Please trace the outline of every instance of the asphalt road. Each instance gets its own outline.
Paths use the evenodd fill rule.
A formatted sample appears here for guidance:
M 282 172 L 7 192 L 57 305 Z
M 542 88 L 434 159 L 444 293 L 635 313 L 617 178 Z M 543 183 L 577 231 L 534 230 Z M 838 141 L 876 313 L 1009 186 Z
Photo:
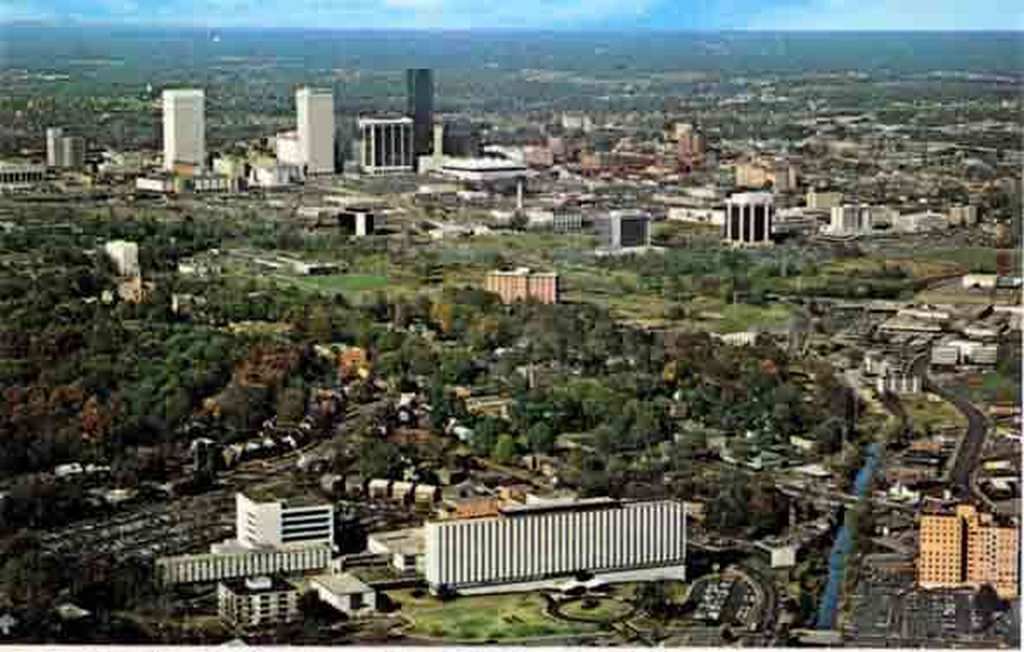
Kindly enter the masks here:
M 923 354 L 915 359 L 912 366 L 923 375 L 923 389 L 939 396 L 951 404 L 965 416 L 968 425 L 965 434 L 956 451 L 956 457 L 950 470 L 949 481 L 957 497 L 963 499 L 971 495 L 970 477 L 973 470 L 978 464 L 981 455 L 988 424 L 987 420 L 980 410 L 964 397 L 938 385 L 927 375 L 928 360 L 927 355 Z
M 967 498 L 970 494 L 970 475 L 979 462 L 988 426 L 986 418 L 974 405 L 961 396 L 939 387 L 929 380 L 924 384 L 929 390 L 945 399 L 956 407 L 965 417 L 968 423 L 965 435 L 958 449 L 956 458 L 952 467 L 949 478 L 955 492 L 959 498 Z

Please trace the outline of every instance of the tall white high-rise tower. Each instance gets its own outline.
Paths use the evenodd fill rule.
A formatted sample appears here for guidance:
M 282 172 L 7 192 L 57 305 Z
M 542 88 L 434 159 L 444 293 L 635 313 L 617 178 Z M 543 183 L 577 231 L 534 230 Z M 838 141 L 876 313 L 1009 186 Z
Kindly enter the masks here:
M 330 174 L 335 172 L 335 124 L 333 91 L 326 89 L 300 88 L 296 93 L 298 138 L 300 156 L 306 167 L 306 174 Z
M 169 89 L 163 91 L 163 117 L 164 169 L 173 171 L 175 164 L 194 165 L 201 168 L 204 164 L 205 154 L 205 121 L 204 117 L 205 103 L 204 91 L 200 89 Z

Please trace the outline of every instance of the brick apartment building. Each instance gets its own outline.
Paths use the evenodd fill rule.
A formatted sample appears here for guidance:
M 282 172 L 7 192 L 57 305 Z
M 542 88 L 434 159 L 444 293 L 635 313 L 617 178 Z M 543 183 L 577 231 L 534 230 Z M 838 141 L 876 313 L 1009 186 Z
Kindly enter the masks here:
M 995 523 L 991 515 L 981 514 L 971 505 L 959 505 L 953 514 L 926 514 L 921 517 L 918 565 L 918 584 L 924 588 L 980 587 L 985 584 L 991 584 L 1002 598 L 1012 598 L 1019 594 L 1019 539 L 1017 528 Z
M 555 304 L 559 302 L 559 277 L 557 273 L 551 272 L 533 272 L 526 267 L 510 271 L 495 270 L 488 273 L 485 282 L 485 289 L 500 296 L 503 303 L 510 304 L 515 302 L 532 300 L 544 304 Z

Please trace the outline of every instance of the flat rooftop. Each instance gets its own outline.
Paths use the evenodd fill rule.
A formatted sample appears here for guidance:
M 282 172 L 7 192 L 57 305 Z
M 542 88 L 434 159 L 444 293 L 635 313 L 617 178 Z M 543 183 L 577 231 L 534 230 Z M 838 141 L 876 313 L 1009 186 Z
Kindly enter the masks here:
M 366 538 L 374 540 L 376 544 L 386 547 L 391 553 L 412 554 L 422 553 L 425 549 L 425 533 L 423 528 L 409 528 L 399 530 L 369 533 Z
M 220 581 L 232 592 L 237 595 L 250 595 L 264 593 L 291 591 L 296 587 L 279 576 L 264 576 L 262 577 L 238 578 L 225 579 Z
M 327 507 L 331 506 L 330 501 L 305 489 L 283 484 L 276 484 L 263 486 L 246 488 L 240 492 L 252 501 L 259 503 L 280 502 L 283 508 L 309 507 L 320 506 Z
M 527 168 L 525 163 L 513 161 L 506 159 L 485 157 L 483 158 L 453 158 L 446 158 L 442 165 L 442 170 L 469 171 L 477 172 L 498 171 L 525 171 Z
M 612 508 L 622 506 L 621 500 L 609 497 L 594 497 L 596 498 L 572 499 L 560 499 L 526 504 L 508 505 L 499 509 L 499 513 L 505 516 L 516 516 L 567 511 L 586 511 Z
M 340 574 L 321 574 L 310 578 L 310 583 L 316 583 L 334 595 L 346 595 L 366 593 L 373 591 L 372 587 L 350 573 L 342 573 Z
M 513 276 L 558 276 L 557 272 L 544 272 L 534 271 L 527 267 L 522 267 L 511 270 L 493 270 L 489 273 L 494 275 Z

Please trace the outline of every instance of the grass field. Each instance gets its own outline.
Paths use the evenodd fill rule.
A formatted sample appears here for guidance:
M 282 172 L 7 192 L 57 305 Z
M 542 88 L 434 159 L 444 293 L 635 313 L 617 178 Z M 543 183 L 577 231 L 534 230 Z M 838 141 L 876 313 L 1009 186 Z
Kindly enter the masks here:
M 938 429 L 954 427 L 959 428 L 966 428 L 966 419 L 953 405 L 930 394 L 918 396 L 906 396 L 901 398 L 903 405 L 913 422 L 916 431 L 921 432 L 926 428 L 930 428 L 933 432 Z
M 430 596 L 414 597 L 411 591 L 396 591 L 389 594 L 394 601 L 401 603 L 401 612 L 415 623 L 409 634 L 460 641 L 508 640 L 544 636 L 569 635 L 593 631 L 598 626 L 557 620 L 546 615 L 544 598 L 534 593 L 460 597 L 452 601 L 444 602 Z
M 323 292 L 328 294 L 349 293 L 356 293 L 384 289 L 389 286 L 389 279 L 382 275 L 360 274 L 338 274 L 334 275 L 294 277 L 281 277 L 286 281 L 307 290 Z
M 984 247 L 960 247 L 954 248 L 928 249 L 914 253 L 914 258 L 921 263 L 941 261 L 947 265 L 955 265 L 959 267 L 965 272 L 975 272 L 996 273 L 996 263 L 999 250 L 994 248 Z

